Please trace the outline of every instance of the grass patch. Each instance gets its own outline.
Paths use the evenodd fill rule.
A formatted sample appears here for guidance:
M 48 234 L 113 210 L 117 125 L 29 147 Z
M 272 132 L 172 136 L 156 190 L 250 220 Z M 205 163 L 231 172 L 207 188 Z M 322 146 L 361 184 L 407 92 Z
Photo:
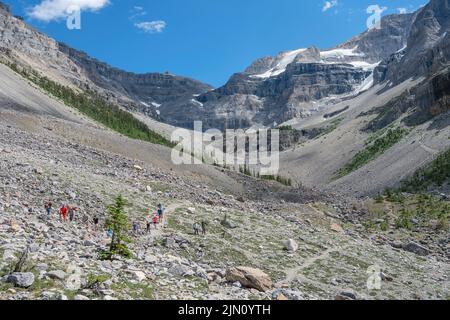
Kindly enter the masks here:
M 376 199 L 371 202 L 367 203 L 367 207 L 370 214 L 364 224 L 372 229 L 378 224 L 382 231 L 388 231 L 392 221 L 396 229 L 414 230 L 418 228 L 424 228 L 433 229 L 439 231 L 448 231 L 450 228 L 450 202 L 428 194 L 402 194 L 398 191 L 389 190 L 385 193 L 383 204 L 377 203 Z M 375 223 L 374 220 L 383 220 L 383 222 Z
M 120 293 L 129 295 L 132 299 L 137 300 L 153 300 L 154 296 L 154 288 L 148 284 L 138 283 L 133 283 L 129 281 L 125 281 L 120 283 L 112 285 L 111 288 L 113 290 L 120 294 Z
M 445 183 L 449 181 L 450 175 L 450 148 L 448 150 L 442 153 L 433 161 L 425 167 L 420 169 L 409 179 L 403 182 L 401 188 L 402 191 L 414 193 L 426 190 L 431 186 L 441 186 Z
M 240 166 L 239 169 L 240 173 L 251 177 L 256 177 L 254 178 L 270 181 L 275 181 L 283 185 L 288 186 L 292 186 L 292 179 L 290 178 L 286 178 L 282 176 L 278 175 L 260 175 L 259 172 L 256 173 L 246 166 Z
M 319 138 L 325 136 L 331 133 L 337 129 L 339 125 L 344 119 L 345 118 L 338 118 L 331 121 L 329 126 L 326 127 L 323 132 L 316 137 L 317 140 Z
M 345 176 L 361 168 L 370 162 L 377 158 L 401 140 L 409 132 L 405 129 L 401 128 L 395 129 L 390 129 L 383 135 L 372 142 L 363 150 L 359 152 L 355 155 L 351 161 L 342 168 L 334 175 L 333 180 L 336 180 Z

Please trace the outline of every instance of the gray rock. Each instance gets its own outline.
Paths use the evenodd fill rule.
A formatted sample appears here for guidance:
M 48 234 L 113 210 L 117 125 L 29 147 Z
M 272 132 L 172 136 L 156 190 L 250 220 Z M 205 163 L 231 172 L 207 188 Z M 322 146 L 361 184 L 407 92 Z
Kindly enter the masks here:
M 84 246 L 91 247 L 96 246 L 96 243 L 90 240 L 85 240 L 83 244 Z
M 431 252 L 429 249 L 415 242 L 411 242 L 403 246 L 403 248 L 404 250 L 415 254 L 421 256 L 428 256 Z
M 65 272 L 61 270 L 56 270 L 48 272 L 47 272 L 46 276 L 47 276 L 52 279 L 63 280 L 66 278 L 66 272 Z
M 35 277 L 33 273 L 27 272 L 25 273 L 13 273 L 7 276 L 7 277 L 6 281 L 13 284 L 18 287 L 27 288 L 31 286 L 34 282 L 35 281 Z
M 299 248 L 298 245 L 295 240 L 291 239 L 290 239 L 286 241 L 284 245 L 286 250 L 290 252 L 296 252 L 298 249 Z
M 194 275 L 194 272 L 186 266 L 178 264 L 174 264 L 173 266 L 169 268 L 168 272 L 174 275 L 184 277 L 182 276 L 187 276 Z
M 341 292 L 336 296 L 336 300 L 356 300 L 357 298 L 357 297 L 353 290 L 349 289 L 347 289 Z

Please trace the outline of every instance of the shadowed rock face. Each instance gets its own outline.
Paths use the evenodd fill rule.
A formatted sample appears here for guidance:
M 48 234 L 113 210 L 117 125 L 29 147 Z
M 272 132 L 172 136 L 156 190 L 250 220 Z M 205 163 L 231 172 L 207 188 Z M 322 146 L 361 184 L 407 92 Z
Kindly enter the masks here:
M 136 74 L 118 69 L 112 67 L 89 56 L 83 52 L 74 49 L 64 44 L 59 44 L 60 51 L 64 53 L 76 64 L 82 68 L 90 80 L 103 89 L 119 93 L 134 100 L 148 104 L 154 103 L 161 104 L 175 101 L 181 97 L 190 98 L 194 95 L 203 93 L 211 89 L 211 87 L 198 81 L 169 74 L 152 73 L 142 74 Z
M 450 28 L 450 7 L 449 0 L 433 0 L 416 14 L 414 22 L 407 40 L 407 47 L 402 51 L 396 53 L 383 61 L 375 71 L 375 78 L 376 82 L 381 82 L 387 80 L 397 84 L 410 78 L 422 76 L 427 76 L 440 70 L 444 66 L 448 65 L 450 56 L 450 48 L 449 44 L 450 36 L 448 32 Z
M 408 79 L 423 77 L 424 81 L 393 101 L 384 106 L 385 116 L 379 118 L 379 122 L 375 129 L 390 123 L 409 110 L 415 110 L 403 121 L 408 125 L 416 125 L 430 120 L 449 111 L 450 91 L 450 85 L 449 81 L 450 73 L 449 65 L 450 61 L 450 0 L 433 0 L 416 14 L 407 43 L 407 47 L 403 50 L 394 54 L 379 65 L 374 72 L 375 81 L 379 83 L 385 82 L 392 86 L 400 83 Z

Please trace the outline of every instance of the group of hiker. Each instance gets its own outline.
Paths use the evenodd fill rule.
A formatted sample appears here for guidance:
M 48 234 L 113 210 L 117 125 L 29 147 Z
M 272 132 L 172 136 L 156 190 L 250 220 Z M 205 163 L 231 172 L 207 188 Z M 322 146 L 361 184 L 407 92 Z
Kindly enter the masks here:
M 78 207 L 63 203 L 60 207 L 59 210 L 59 215 L 61 222 L 67 223 L 68 221 L 70 222 L 74 222 L 75 220 L 75 214 L 79 209 Z M 47 201 L 49 202 L 45 202 L 44 207 L 48 217 L 50 217 L 51 216 L 54 209 L 53 204 L 51 201 Z M 94 216 L 92 220 L 95 230 L 99 229 L 98 228 L 99 220 L 98 216 Z M 86 217 L 84 219 L 80 219 L 87 224 L 89 219 L 90 218 Z
M 146 217 L 146 232 L 150 234 L 152 226 L 157 230 L 157 225 L 163 221 L 165 209 L 162 204 L 158 204 L 156 212 Z M 78 207 L 63 203 L 59 209 L 59 215 L 61 222 L 65 223 L 69 222 L 73 222 L 75 219 L 75 214 L 79 209 Z M 53 203 L 49 201 L 44 203 L 44 207 L 48 217 L 52 215 L 54 208 Z M 134 235 L 141 234 L 141 226 L 140 222 L 135 221 L 133 224 L 133 231 Z M 95 231 L 98 231 L 99 221 L 99 217 L 95 215 L 92 219 L 93 226 Z M 81 219 L 85 224 L 89 223 L 89 219 L 86 215 L 85 219 Z M 110 238 L 112 235 L 112 230 L 108 228 L 107 234 Z
M 200 235 L 200 233 L 204 236 L 206 235 L 207 229 L 207 222 L 205 221 L 200 222 L 202 223 L 194 222 L 193 227 L 194 235 Z
M 165 209 L 162 204 L 158 204 L 156 212 L 152 212 L 145 218 L 146 226 L 146 232 L 147 234 L 151 233 L 152 226 L 156 230 L 159 224 L 163 222 Z M 59 214 L 61 222 L 67 223 L 67 221 L 72 222 L 75 220 L 75 214 L 79 209 L 78 207 L 66 204 L 62 204 L 59 210 Z M 207 222 L 203 221 L 201 223 L 195 222 L 193 224 L 193 229 L 194 235 L 206 235 L 207 230 Z M 139 235 L 143 234 L 141 228 L 141 224 L 138 220 L 132 223 L 132 231 L 134 235 Z M 53 210 L 53 205 L 51 201 L 44 203 L 44 207 L 48 216 L 51 217 Z M 94 227 L 94 232 L 98 231 L 99 219 L 97 215 L 92 218 L 92 222 Z M 89 219 L 86 215 L 83 220 L 81 219 L 84 223 L 89 224 Z M 112 237 L 112 230 L 108 228 L 107 233 L 108 237 Z
M 158 224 L 163 223 L 165 207 L 161 204 L 158 204 L 158 206 L 156 212 L 150 212 L 150 214 L 145 218 L 146 226 L 146 234 L 151 233 L 152 225 L 156 231 Z M 142 233 L 141 228 L 141 224 L 138 220 L 133 223 L 133 234 L 138 235 Z

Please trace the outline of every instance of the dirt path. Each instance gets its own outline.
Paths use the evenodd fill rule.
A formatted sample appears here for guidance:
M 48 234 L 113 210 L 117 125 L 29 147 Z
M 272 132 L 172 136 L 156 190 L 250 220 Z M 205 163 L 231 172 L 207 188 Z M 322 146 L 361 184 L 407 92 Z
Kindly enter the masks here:
M 185 203 L 177 202 L 179 203 L 174 203 L 169 205 L 165 208 L 163 221 L 161 225 L 160 223 L 155 231 L 155 229 L 151 229 L 151 234 L 145 237 L 153 241 L 157 239 L 161 238 L 168 224 L 168 219 L 169 215 L 174 213 L 177 209 L 186 205 Z
M 345 246 L 343 247 L 338 247 L 330 248 L 326 250 L 319 255 L 311 257 L 305 260 L 302 265 L 299 266 L 291 269 L 286 270 L 286 275 L 285 279 L 282 280 L 277 283 L 277 285 L 281 285 L 283 284 L 290 283 L 295 280 L 301 278 L 305 279 L 305 277 L 299 273 L 301 272 L 301 271 L 309 267 L 318 261 L 324 259 L 328 258 L 330 254 L 336 252 L 336 253 L 340 253 L 344 251 L 347 247 Z

